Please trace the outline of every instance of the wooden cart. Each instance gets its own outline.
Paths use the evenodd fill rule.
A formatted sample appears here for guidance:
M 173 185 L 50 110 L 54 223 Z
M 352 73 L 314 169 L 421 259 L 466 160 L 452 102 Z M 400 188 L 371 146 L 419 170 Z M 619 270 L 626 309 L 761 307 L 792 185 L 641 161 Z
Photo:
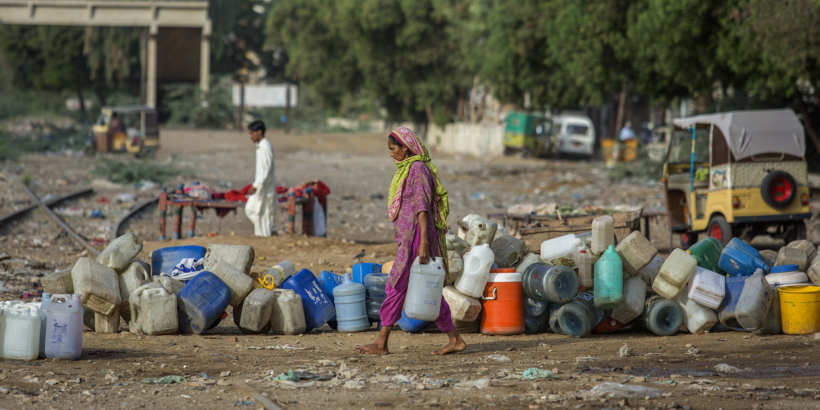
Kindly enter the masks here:
M 518 231 L 521 238 L 532 252 L 540 252 L 541 242 L 569 234 L 579 234 L 591 231 L 591 224 L 593 220 L 601 215 L 566 217 L 561 217 L 541 215 L 527 215 L 529 223 L 537 221 L 544 226 L 531 228 L 523 228 Z M 641 211 L 640 211 L 615 213 L 611 215 L 615 221 L 615 235 L 619 242 L 633 232 L 641 229 Z

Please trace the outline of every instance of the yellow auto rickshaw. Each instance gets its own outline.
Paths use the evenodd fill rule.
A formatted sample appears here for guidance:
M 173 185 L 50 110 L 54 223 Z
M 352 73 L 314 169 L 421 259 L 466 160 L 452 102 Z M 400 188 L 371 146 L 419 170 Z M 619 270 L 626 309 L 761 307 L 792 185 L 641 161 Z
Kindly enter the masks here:
M 791 109 L 776 110 L 738 111 L 676 119 L 663 171 L 666 204 L 672 232 L 680 234 L 683 248 L 687 248 L 696 242 L 698 233 L 704 232 L 726 244 L 733 236 L 749 241 L 755 236 L 766 234 L 789 241 L 806 238 L 807 230 L 805 220 L 811 218 L 805 149 L 804 128 Z
M 97 151 L 102 152 L 125 152 L 142 155 L 154 152 L 159 146 L 159 131 L 157 113 L 155 109 L 147 106 L 125 106 L 121 107 L 102 107 L 100 116 L 92 127 Z

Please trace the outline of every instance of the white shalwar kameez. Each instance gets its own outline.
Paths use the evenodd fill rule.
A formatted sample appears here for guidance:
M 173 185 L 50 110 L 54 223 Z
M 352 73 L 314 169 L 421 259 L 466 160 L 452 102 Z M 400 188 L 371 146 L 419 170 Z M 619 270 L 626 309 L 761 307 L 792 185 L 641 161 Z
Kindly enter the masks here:
M 254 235 L 262 237 L 269 237 L 276 232 L 276 227 L 274 221 L 274 215 L 277 207 L 274 178 L 274 172 L 273 151 L 271 143 L 264 137 L 260 142 L 256 144 L 256 166 L 255 179 L 252 186 L 256 189 L 254 194 L 248 196 L 248 200 L 245 209 L 245 213 L 254 225 Z

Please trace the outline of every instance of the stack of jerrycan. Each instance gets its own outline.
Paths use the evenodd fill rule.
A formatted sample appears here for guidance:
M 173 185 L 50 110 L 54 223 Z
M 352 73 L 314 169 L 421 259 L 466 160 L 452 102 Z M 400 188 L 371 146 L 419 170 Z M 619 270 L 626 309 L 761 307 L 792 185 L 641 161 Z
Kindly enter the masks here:
M 368 318 L 366 303 L 366 291 L 365 286 L 358 283 L 354 283 L 350 274 L 345 274 L 343 283 L 333 289 L 338 331 L 343 332 L 357 332 L 364 331 L 370 328 L 371 324 Z
M 327 295 L 321 288 L 314 274 L 307 269 L 303 269 L 281 284 L 281 289 L 288 289 L 293 291 L 301 297 L 305 317 L 306 331 L 321 327 L 337 313 L 333 303 Z

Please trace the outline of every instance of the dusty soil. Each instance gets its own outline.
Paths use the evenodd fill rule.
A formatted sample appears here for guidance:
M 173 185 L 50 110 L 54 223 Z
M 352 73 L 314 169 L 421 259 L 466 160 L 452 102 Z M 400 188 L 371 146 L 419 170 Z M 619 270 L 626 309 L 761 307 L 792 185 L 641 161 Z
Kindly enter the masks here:
M 469 346 L 465 353 L 437 358 L 428 354 L 446 343 L 445 335 L 393 333 L 388 357 L 360 356 L 351 349 L 372 342 L 377 331 L 341 335 L 325 327 L 300 336 L 242 335 L 229 318 L 204 336 L 148 336 L 129 333 L 124 323 L 120 334 L 84 333 L 84 355 L 76 362 L 41 360 L 32 362 L 0 361 L 0 408 L 227 408 L 263 408 L 252 394 L 260 393 L 287 409 L 405 407 L 472 408 L 670 408 L 677 407 L 739 409 L 758 408 L 817 408 L 820 393 L 815 382 L 820 369 L 816 359 L 820 341 L 809 336 L 759 336 L 738 332 L 657 337 L 636 328 L 578 339 L 548 333 L 529 336 L 463 335 Z M 198 219 L 196 238 L 158 242 L 158 210 L 151 206 L 126 223 L 122 232 L 135 231 L 146 246 L 138 258 L 147 260 L 151 250 L 166 246 L 215 243 L 252 244 L 257 256 L 253 270 L 262 271 L 286 258 L 302 268 L 343 272 L 353 264 L 353 256 L 365 248 L 365 262 L 391 261 L 396 250 L 386 212 L 386 190 L 393 172 L 382 134 L 316 134 L 288 135 L 271 133 L 275 151 L 277 184 L 292 186 L 317 177 L 330 185 L 329 239 L 296 237 L 255 238 L 241 210 L 220 220 L 211 211 Z M 451 193 L 451 224 L 468 213 L 500 213 L 513 204 L 554 202 L 576 206 L 663 206 L 661 186 L 653 181 L 607 182 L 601 163 L 579 161 L 458 158 L 434 155 L 442 181 Z M 0 217 L 32 203 L 10 178 L 29 174 L 33 191 L 41 197 L 59 196 L 93 185 L 95 193 L 56 206 L 65 221 L 87 239 L 98 239 L 101 250 L 114 224 L 135 203 L 158 195 L 158 190 L 116 185 L 89 177 L 95 159 L 62 155 L 28 155 L 15 164 L 7 164 L 0 180 Z M 0 225 L 0 298 L 7 300 L 38 289 L 41 276 L 71 266 L 84 252 L 40 210 Z M 164 185 L 199 181 L 220 190 L 242 187 L 253 178 L 253 148 L 244 133 L 164 130 L 158 159 L 190 172 Z M 608 381 L 661 389 L 663 398 L 583 400 L 581 392 Z M 334 378 L 295 390 L 271 378 L 290 369 Z M 664 221 L 652 221 L 653 243 L 664 255 L 671 248 Z M 558 380 L 523 380 L 520 374 L 531 366 L 555 372 Z M 184 375 L 187 383 L 167 385 L 149 384 L 164 375 Z M 490 379 L 490 386 L 481 389 L 457 387 L 460 382 Z M 752 242 L 760 248 L 778 249 L 783 243 L 763 237 Z M 716 373 L 713 368 L 721 362 L 747 370 L 739 373 Z M 124 192 L 133 194 L 136 202 L 117 203 L 116 196 Z M 626 343 L 633 349 L 633 356 L 620 358 L 617 351 Z M 816 217 L 810 226 L 810 240 L 820 240 Z M 106 219 L 87 219 L 93 208 L 100 208 Z M 510 362 L 494 362 L 485 356 L 503 354 Z M 280 231 L 287 220 L 284 211 L 276 215 Z

